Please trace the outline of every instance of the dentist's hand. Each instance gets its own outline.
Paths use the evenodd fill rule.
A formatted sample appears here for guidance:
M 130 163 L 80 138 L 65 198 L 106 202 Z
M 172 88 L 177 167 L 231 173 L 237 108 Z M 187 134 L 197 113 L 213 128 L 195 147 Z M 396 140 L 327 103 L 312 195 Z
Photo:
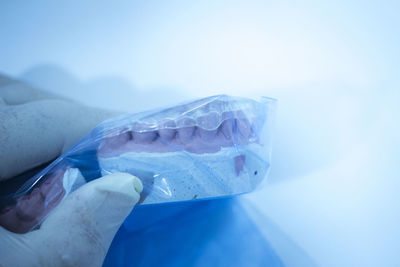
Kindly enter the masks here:
M 142 186 L 139 179 L 129 174 L 121 173 L 116 173 L 95 180 L 86 184 L 72 193 L 50 213 L 49 217 L 44 221 L 39 229 L 23 234 L 15 234 L 0 227 L 0 266 L 101 266 L 113 238 L 122 223 L 139 199 Z
M 69 195 L 64 201 L 53 210 L 38 230 L 31 231 L 25 234 L 17 234 L 0 227 L 0 266 L 101 266 L 113 238 L 121 224 L 139 200 L 142 189 L 142 185 L 139 179 L 129 174 L 116 173 L 95 180 L 83 186 Z M 101 121 L 116 114 L 112 112 L 87 107 L 72 101 L 34 88 L 14 80 L 0 76 L 0 181 L 7 180 L 25 171 L 54 159 L 71 146 Z M 9 212 L 13 209 L 9 209 L 2 212 Z
M 19 81 L 11 79 L 0 74 L 0 181 L 13 177 L 27 170 L 53 160 L 68 149 L 98 124 L 109 117 L 119 115 L 118 112 L 89 107 L 82 104 L 45 91 L 37 89 Z

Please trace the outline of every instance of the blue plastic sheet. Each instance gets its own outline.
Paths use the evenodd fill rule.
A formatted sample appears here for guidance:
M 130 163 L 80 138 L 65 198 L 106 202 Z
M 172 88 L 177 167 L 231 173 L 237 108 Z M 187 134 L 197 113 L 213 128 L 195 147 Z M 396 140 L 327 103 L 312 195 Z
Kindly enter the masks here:
M 170 204 L 137 206 L 126 220 L 115 237 L 105 260 L 104 266 L 201 266 L 283 266 L 283 262 L 247 214 L 245 209 L 236 198 L 221 198 L 223 199 L 205 200 Z

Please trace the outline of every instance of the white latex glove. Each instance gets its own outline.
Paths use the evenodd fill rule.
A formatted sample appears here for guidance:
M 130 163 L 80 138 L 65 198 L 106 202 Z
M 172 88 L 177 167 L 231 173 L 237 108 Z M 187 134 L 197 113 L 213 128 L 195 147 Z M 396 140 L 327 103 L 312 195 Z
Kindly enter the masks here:
M 68 149 L 98 124 L 107 118 L 118 115 L 118 112 L 89 107 L 77 102 L 32 87 L 19 81 L 13 80 L 7 77 L 0 75 L 0 180 L 8 179 L 25 171 L 54 159 Z
M 103 177 L 86 184 L 70 195 L 52 211 L 39 229 L 25 234 L 15 234 L 0 227 L 0 266 L 100 266 L 115 234 L 122 223 L 139 199 L 142 185 L 139 179 L 129 174 L 118 173 Z M 0 75 L 0 181 L 8 179 L 33 167 L 38 166 L 55 158 L 71 146 L 97 124 L 115 113 L 84 106 L 80 104 L 34 88 Z
M 15 234 L 0 227 L 0 266 L 101 266 L 110 245 L 115 234 L 126 217 L 140 198 L 139 193 L 143 190 L 139 179 L 129 174 L 116 173 L 94 180 L 75 191 L 53 210 L 38 230 L 33 231 L 26 234 Z

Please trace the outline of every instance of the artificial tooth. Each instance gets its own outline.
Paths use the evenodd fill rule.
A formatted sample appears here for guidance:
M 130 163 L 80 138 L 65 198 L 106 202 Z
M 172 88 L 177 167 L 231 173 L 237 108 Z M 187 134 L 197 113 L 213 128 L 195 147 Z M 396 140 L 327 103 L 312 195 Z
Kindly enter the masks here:
M 195 127 L 195 122 L 193 119 L 189 118 L 184 118 L 180 120 L 179 120 L 177 124 L 178 124 L 177 135 L 178 133 L 179 140 L 183 143 L 187 143 L 191 142 L 195 131 L 196 125 Z
M 227 119 L 223 121 L 220 127 L 220 131 L 226 139 L 231 140 L 233 140 L 234 124 L 234 120 L 232 119 Z
M 134 142 L 140 144 L 148 144 L 155 140 L 158 136 L 157 131 L 151 129 L 155 128 L 150 125 L 142 123 L 135 123 L 133 127 L 132 137 Z
M 158 133 L 161 139 L 167 141 L 169 141 L 173 139 L 176 135 L 176 125 L 175 121 L 171 120 L 165 120 L 161 122 L 160 121 Z
M 201 138 L 200 139 L 206 142 L 211 142 L 215 141 L 215 140 L 217 133 L 218 129 L 213 130 L 209 130 L 203 129 L 199 127 L 196 130 L 197 135 Z

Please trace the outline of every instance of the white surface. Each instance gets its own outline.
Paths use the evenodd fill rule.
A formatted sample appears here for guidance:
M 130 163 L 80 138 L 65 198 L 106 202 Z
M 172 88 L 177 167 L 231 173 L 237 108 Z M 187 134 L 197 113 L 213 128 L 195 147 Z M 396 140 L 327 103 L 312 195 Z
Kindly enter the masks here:
M 333 2 L 308 1 L 296 4 L 255 1 L 208 1 L 200 3 L 172 1 L 103 3 L 93 2 L 70 2 L 61 4 L 48 1 L 20 3 L 0 0 L 0 71 L 22 77 L 48 89 L 71 96 L 93 105 L 133 110 L 173 103 L 191 96 L 225 93 L 244 95 L 263 94 L 280 99 L 270 185 L 246 197 L 254 204 L 270 222 L 274 222 L 289 238 L 306 251 L 317 264 L 324 266 L 395 266 L 400 264 L 398 252 L 400 246 L 399 211 L 398 207 L 400 186 L 397 170 L 400 162 L 399 147 L 399 109 L 400 91 L 398 77 L 400 56 L 398 52 L 399 35 L 398 2 L 332 1 Z M 268 239 L 272 238 L 262 216 L 249 207 L 252 215 Z M 293 256 L 277 243 L 283 257 Z
M 145 152 L 127 152 L 122 154 L 117 157 L 98 157 L 100 169 L 103 169 L 102 174 L 118 172 L 127 172 L 139 176 L 136 172 L 141 171 L 150 173 L 154 173 L 154 177 L 149 177 L 152 181 L 150 188 L 150 193 L 142 203 L 146 204 L 182 201 L 196 198 L 198 199 L 238 194 L 251 191 L 260 179 L 267 171 L 263 164 L 264 162 L 257 153 L 260 148 L 257 144 L 249 144 L 239 149 L 230 147 L 225 147 L 214 153 L 192 154 L 183 151 L 163 153 Z M 245 157 L 244 168 L 238 176 L 236 173 L 234 162 L 234 158 L 242 155 Z M 254 170 L 258 170 L 258 176 L 254 175 Z

